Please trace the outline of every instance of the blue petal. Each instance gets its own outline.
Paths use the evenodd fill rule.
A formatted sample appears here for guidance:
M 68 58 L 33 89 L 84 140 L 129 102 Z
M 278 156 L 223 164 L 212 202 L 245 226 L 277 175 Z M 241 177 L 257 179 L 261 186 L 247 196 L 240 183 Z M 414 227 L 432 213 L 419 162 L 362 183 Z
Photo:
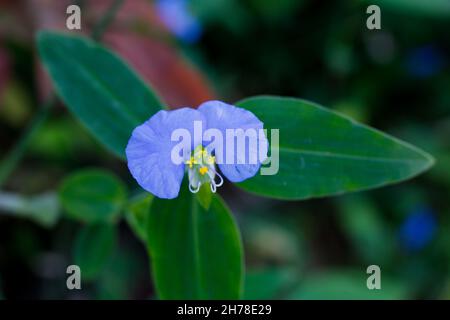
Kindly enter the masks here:
M 184 164 L 174 164 L 171 158 L 172 149 L 177 143 L 177 141 L 171 142 L 172 131 L 180 128 L 187 129 L 194 139 L 193 133 L 194 121 L 205 121 L 203 115 L 199 112 L 193 109 L 187 108 L 182 108 L 172 111 L 160 111 L 143 124 L 135 128 L 129 141 L 126 150 L 129 170 L 140 186 L 157 197 L 169 199 L 177 197 L 184 174 Z M 197 144 L 201 143 L 201 140 L 193 142 Z
M 159 0 L 155 2 L 157 14 L 169 30 L 180 39 L 188 43 L 194 43 L 198 41 L 202 34 L 202 26 L 199 20 L 190 11 L 188 0 Z
M 250 111 L 240 108 L 218 101 L 209 101 L 202 104 L 198 109 L 206 118 L 208 129 L 214 128 L 220 130 L 223 136 L 225 142 L 224 155 L 222 163 L 218 162 L 218 165 L 224 175 L 232 182 L 240 182 L 254 176 L 258 172 L 262 161 L 266 160 L 268 142 L 266 137 L 258 135 L 258 142 L 256 147 L 250 147 L 249 143 L 245 143 L 245 149 L 241 150 L 237 150 L 237 138 L 226 138 L 226 129 L 255 129 L 257 133 L 263 127 L 263 123 Z M 233 164 L 229 164 L 225 163 L 227 150 L 225 146 L 231 146 L 232 142 L 234 146 L 234 159 Z M 266 151 L 263 156 L 259 157 L 258 153 L 261 148 Z M 248 160 L 256 156 L 257 162 L 253 164 Z M 244 160 L 245 164 L 238 164 L 238 159 Z

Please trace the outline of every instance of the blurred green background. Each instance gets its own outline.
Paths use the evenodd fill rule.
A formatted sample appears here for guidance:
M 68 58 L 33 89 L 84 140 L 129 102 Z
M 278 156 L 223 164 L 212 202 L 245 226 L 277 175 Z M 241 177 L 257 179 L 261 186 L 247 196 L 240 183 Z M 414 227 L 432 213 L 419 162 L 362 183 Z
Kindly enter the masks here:
M 437 163 L 429 172 L 408 182 L 378 190 L 325 199 L 285 202 L 264 199 L 241 192 L 229 184 L 220 190 L 235 215 L 243 235 L 247 272 L 244 297 L 251 299 L 377 298 L 394 299 L 450 299 L 450 44 L 450 2 L 446 0 L 321 1 L 303 0 L 125 0 L 104 38 L 104 43 L 125 58 L 145 80 L 149 81 L 171 107 L 193 106 L 215 97 L 230 103 L 251 95 L 266 94 L 293 96 L 314 101 L 418 146 L 435 156 Z M 82 290 L 69 291 L 66 287 L 66 267 L 76 260 L 77 248 L 89 235 L 80 235 L 81 224 L 60 209 L 56 193 L 64 177 L 84 167 L 99 167 L 111 171 L 127 183 L 131 195 L 139 193 L 125 165 L 104 150 L 60 104 L 35 135 L 23 159 L 0 190 L 0 298 L 19 299 L 145 299 L 155 297 L 144 245 L 131 233 L 126 221 L 121 222 L 119 233 L 106 240 L 108 245 L 97 248 L 93 255 L 105 254 L 104 260 L 89 280 L 82 280 Z M 75 2 L 82 7 L 82 30 L 72 33 L 87 33 L 112 1 L 85 1 L 1 0 L 0 5 L 0 160 L 12 148 L 50 93 L 50 84 L 36 57 L 34 35 L 41 29 L 65 29 L 66 6 Z M 382 291 L 373 292 L 366 289 L 366 268 L 373 263 L 381 267 Z M 366 8 L 371 3 L 381 7 L 381 30 L 368 30 Z

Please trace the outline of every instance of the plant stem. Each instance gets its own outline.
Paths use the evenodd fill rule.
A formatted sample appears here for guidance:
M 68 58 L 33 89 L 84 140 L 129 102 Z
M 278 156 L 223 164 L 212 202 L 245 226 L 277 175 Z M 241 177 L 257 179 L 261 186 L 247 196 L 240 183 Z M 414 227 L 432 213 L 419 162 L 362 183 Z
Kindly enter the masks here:
M 12 172 L 16 166 L 23 156 L 28 146 L 36 132 L 38 131 L 47 118 L 50 112 L 49 112 L 56 100 L 53 96 L 48 102 L 43 105 L 33 119 L 23 135 L 19 139 L 17 143 L 1 162 L 0 165 L 0 188 Z
M 53 108 L 57 101 L 54 92 L 50 99 L 42 105 L 38 112 L 34 117 L 26 131 L 19 139 L 6 156 L 0 163 L 0 188 L 1 188 L 23 157 L 28 146 L 36 132 L 40 129 L 50 114 L 50 109 Z M 109 25 L 113 20 L 116 14 L 123 2 L 123 0 L 115 0 L 105 13 L 100 19 L 100 20 L 95 26 L 92 33 L 91 38 L 96 41 L 100 41 L 103 34 Z
M 120 8 L 123 3 L 123 0 L 115 0 L 106 12 L 101 18 L 99 22 L 95 25 L 92 31 L 91 37 L 96 41 L 101 41 L 101 39 L 106 29 L 113 20 L 116 14 Z

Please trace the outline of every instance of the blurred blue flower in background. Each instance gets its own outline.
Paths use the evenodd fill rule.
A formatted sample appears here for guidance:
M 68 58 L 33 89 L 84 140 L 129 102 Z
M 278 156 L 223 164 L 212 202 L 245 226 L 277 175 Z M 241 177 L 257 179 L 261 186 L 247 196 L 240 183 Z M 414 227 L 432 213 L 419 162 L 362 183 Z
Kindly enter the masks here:
M 160 18 L 169 30 L 179 39 L 187 43 L 194 43 L 198 41 L 202 34 L 202 27 L 200 21 L 191 12 L 189 6 L 189 0 L 156 0 L 155 5 L 157 13 Z
M 437 226 L 436 218 L 432 208 L 426 206 L 422 206 L 413 210 L 406 218 L 400 228 L 400 237 L 401 243 L 407 250 L 412 251 L 420 250 L 428 244 L 433 238 L 436 232 Z
M 406 66 L 408 73 L 416 77 L 422 78 L 426 78 L 434 75 L 438 73 L 445 65 L 445 57 L 439 49 L 432 45 L 428 45 L 414 49 L 408 55 L 406 59 Z

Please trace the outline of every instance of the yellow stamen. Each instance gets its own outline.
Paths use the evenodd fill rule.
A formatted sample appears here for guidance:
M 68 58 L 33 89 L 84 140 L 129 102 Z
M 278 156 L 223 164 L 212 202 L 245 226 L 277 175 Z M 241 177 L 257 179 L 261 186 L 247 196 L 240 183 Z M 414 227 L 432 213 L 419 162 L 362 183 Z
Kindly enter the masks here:
M 199 148 L 195 150 L 194 155 L 197 158 L 203 159 L 202 158 L 207 156 L 208 154 L 207 150 L 202 147 Z
M 207 164 L 208 164 L 210 165 L 215 163 L 215 156 L 208 156 L 207 160 Z
M 189 168 L 192 168 L 194 164 L 198 164 L 197 160 L 193 157 L 191 157 L 189 161 L 188 159 L 185 163 L 185 164 L 189 165 Z
M 206 167 L 201 167 L 200 169 L 199 167 L 199 172 L 201 175 L 205 175 L 208 171 L 208 168 Z

